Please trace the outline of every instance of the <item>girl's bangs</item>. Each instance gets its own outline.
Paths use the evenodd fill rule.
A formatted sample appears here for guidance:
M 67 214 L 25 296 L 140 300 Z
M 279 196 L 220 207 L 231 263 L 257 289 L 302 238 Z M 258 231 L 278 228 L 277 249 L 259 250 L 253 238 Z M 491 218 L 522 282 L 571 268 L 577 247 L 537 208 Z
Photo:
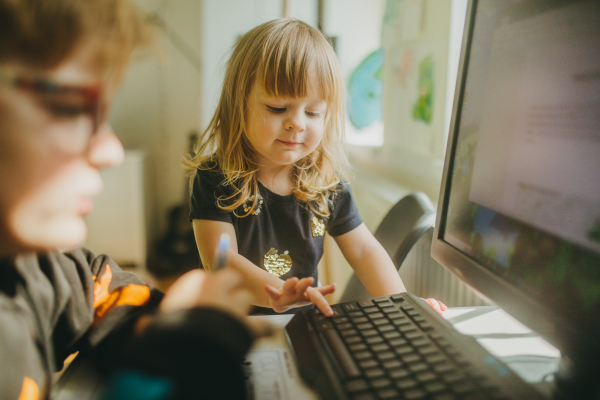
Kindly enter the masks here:
M 269 96 L 295 98 L 300 98 L 308 96 L 310 83 L 320 90 L 320 96 L 328 103 L 333 103 L 336 99 L 336 82 L 328 50 L 333 53 L 332 49 L 328 49 L 323 46 L 330 46 L 329 42 L 319 40 L 306 31 L 289 32 L 291 34 L 300 36 L 291 39 L 276 41 L 273 47 L 265 46 L 257 71 L 257 82 Z

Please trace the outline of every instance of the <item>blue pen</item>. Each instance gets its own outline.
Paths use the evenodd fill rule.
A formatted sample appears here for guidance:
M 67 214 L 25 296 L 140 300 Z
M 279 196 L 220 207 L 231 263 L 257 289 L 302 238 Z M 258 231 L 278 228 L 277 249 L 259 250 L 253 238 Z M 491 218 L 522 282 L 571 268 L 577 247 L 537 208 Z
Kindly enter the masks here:
M 228 234 L 223 233 L 220 238 L 217 246 L 215 259 L 216 259 L 214 271 L 217 271 L 221 269 L 226 266 L 227 262 L 227 253 L 230 247 L 230 238 Z

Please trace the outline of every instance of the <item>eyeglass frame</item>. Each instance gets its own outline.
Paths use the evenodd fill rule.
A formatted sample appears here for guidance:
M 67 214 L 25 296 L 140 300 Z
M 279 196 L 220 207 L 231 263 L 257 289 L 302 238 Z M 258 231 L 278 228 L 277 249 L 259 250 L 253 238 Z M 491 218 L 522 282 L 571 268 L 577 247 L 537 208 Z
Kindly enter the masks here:
M 89 104 L 88 109 L 86 110 L 92 121 L 92 130 L 90 138 L 98 131 L 105 118 L 105 114 L 107 107 L 102 98 L 103 93 L 100 85 L 82 86 L 56 83 L 44 78 L 26 78 L 13 71 L 8 71 L 0 69 L 0 83 L 5 83 L 17 89 L 36 94 L 44 94 L 48 95 L 55 94 L 63 94 L 72 93 L 83 96 Z

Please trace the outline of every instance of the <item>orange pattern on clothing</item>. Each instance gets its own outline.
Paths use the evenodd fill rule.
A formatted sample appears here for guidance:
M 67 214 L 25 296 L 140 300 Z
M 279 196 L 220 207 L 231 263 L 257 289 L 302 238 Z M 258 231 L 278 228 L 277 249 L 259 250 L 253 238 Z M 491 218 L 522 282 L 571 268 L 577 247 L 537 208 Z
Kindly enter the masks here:
M 18 400 L 39 400 L 39 389 L 35 381 L 28 377 L 24 377 L 23 383 L 22 390 Z
M 108 312 L 114 307 L 122 305 L 131 305 L 140 306 L 146 303 L 150 297 L 150 292 L 148 287 L 140 285 L 129 284 L 128 286 L 116 290 L 112 293 L 109 293 L 108 289 L 112 279 L 112 272 L 110 267 L 107 263 L 105 273 L 98 280 L 96 276 L 93 278 L 95 282 L 94 287 L 94 301 L 93 305 L 95 310 L 95 316 L 94 325 L 97 325 Z

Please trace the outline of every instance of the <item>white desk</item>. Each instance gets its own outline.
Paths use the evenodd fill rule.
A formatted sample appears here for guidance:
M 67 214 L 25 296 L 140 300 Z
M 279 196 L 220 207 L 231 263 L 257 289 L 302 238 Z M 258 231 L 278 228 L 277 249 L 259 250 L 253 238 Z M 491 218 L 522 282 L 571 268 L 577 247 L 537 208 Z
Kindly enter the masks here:
M 559 351 L 501 309 L 493 306 L 483 307 L 455 307 L 444 312 L 444 317 L 461 333 L 475 337 L 479 343 L 491 353 L 501 359 L 526 381 L 531 383 L 550 382 L 558 364 Z M 255 399 L 266 400 L 309 400 L 318 399 L 317 394 L 303 383 L 292 360 L 283 329 L 292 316 L 288 315 L 251 317 L 267 319 L 281 328 L 271 337 L 258 340 L 249 354 L 250 362 L 255 356 L 261 365 L 257 374 L 265 368 L 271 368 L 272 376 L 266 376 L 254 380 L 258 386 L 255 390 L 262 394 Z M 284 376 L 268 379 L 276 374 L 278 367 Z M 274 363 L 269 367 L 264 366 L 272 359 Z M 542 390 L 549 389 L 548 385 L 543 385 Z

